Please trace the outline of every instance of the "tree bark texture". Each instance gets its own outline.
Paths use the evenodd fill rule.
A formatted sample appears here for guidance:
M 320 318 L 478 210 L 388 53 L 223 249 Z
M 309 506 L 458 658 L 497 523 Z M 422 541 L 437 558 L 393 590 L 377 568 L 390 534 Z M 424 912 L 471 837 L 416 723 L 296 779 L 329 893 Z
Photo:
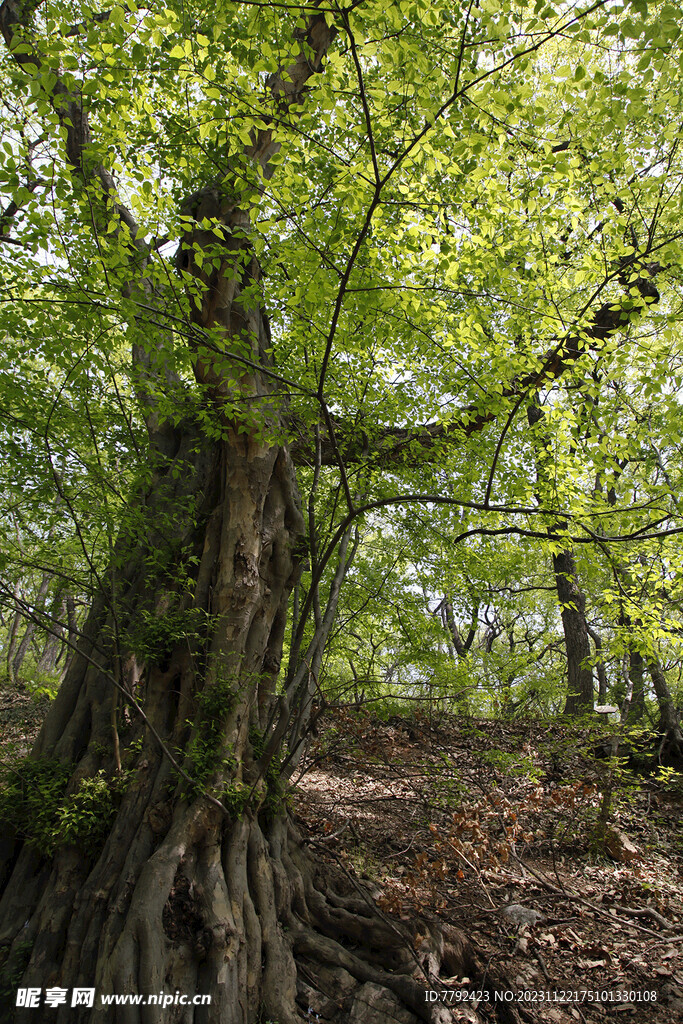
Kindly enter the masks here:
M 590 666 L 591 652 L 585 613 L 585 597 L 579 584 L 574 556 L 570 548 L 553 555 L 553 565 L 566 645 L 568 672 L 567 695 L 564 712 L 568 715 L 577 715 L 593 710 L 594 687 L 593 674 Z
M 205 399 L 221 427 L 220 440 L 212 440 L 193 422 L 177 429 L 172 458 L 166 445 L 150 449 L 158 465 L 150 490 L 136 499 L 145 507 L 141 529 L 121 537 L 112 569 L 114 592 L 98 595 L 76 655 L 32 753 L 73 767 L 67 794 L 103 771 L 111 783 L 126 778 L 119 804 L 96 848 L 58 842 L 51 852 L 18 837 L 6 847 L 0 868 L 0 962 L 15 987 L 96 987 L 98 993 L 149 994 L 165 991 L 211 995 L 210 1007 L 166 1010 L 141 1006 L 5 1008 L 5 1020 L 153 1024 L 159 1021 L 297 1024 L 316 1012 L 321 1022 L 363 1021 L 367 1002 L 384 1000 L 390 1015 L 406 1021 L 446 1022 L 446 1008 L 425 1002 L 424 990 L 461 971 L 483 977 L 484 970 L 458 931 L 432 923 L 422 932 L 386 920 L 366 897 L 307 851 L 296 835 L 283 794 L 280 754 L 286 740 L 291 751 L 305 725 L 311 694 L 299 685 L 284 695 L 275 694 L 290 594 L 299 576 L 304 528 L 293 465 L 286 447 L 269 439 L 284 436 L 285 397 L 273 391 L 267 373 L 269 336 L 259 294 L 259 268 L 243 238 L 244 214 L 212 187 L 194 196 L 186 208 L 197 224 L 179 252 L 179 264 L 199 286 L 193 322 L 230 356 L 247 352 L 250 370 L 219 371 L 200 330 L 194 368 Z M 208 275 L 192 254 L 218 250 Z M 504 1007 L 502 1020 L 520 1020 L 517 1012 Z M 213 231 L 200 226 L 209 217 Z
M 585 596 L 580 586 L 574 556 L 570 547 L 553 554 L 553 568 L 564 633 L 568 672 L 567 694 L 564 711 L 566 715 L 578 715 L 592 711 L 594 706 L 593 675 L 590 665 L 591 651 L 585 609 Z M 527 407 L 527 419 L 532 430 L 544 421 L 544 413 L 536 397 Z M 537 451 L 537 478 L 540 492 L 546 485 L 548 475 L 544 458 L 539 447 Z M 566 530 L 566 523 L 558 523 L 556 528 L 548 531 L 551 538 L 557 530 Z
M 161 1009 L 140 1007 L 4 1009 L 4 1020 L 136 1024 L 164 1021 L 252 1024 L 260 1020 L 297 1024 L 315 1013 L 328 1022 L 364 1021 L 367 1002 L 406 1022 L 447 1020 L 445 1009 L 425 1003 L 423 990 L 463 970 L 473 978 L 484 970 L 459 932 L 433 922 L 408 929 L 383 917 L 368 899 L 301 845 L 281 795 L 279 778 L 262 763 L 263 740 L 274 709 L 273 681 L 278 669 L 289 594 L 299 571 L 297 551 L 303 527 L 293 470 L 287 451 L 235 432 L 212 444 L 188 426 L 173 460 L 159 468 L 148 496 L 148 521 L 167 522 L 169 506 L 193 508 L 174 529 L 119 541 L 118 593 L 115 607 L 102 595 L 92 608 L 81 645 L 36 744 L 34 755 L 74 765 L 69 791 L 102 770 L 115 779 L 114 745 L 130 778 L 108 832 L 97 849 L 58 844 L 53 856 L 18 838 L 5 853 L 0 871 L 0 958 L 16 986 L 96 986 L 98 993 L 156 993 L 160 991 L 211 994 L 211 1007 Z M 156 648 L 124 645 L 151 613 L 159 622 L 182 611 L 201 613 L 199 628 Z M 176 771 L 159 740 L 180 759 L 182 768 L 202 785 L 194 785 Z M 147 716 L 144 724 L 114 684 L 116 678 Z M 192 574 L 193 589 L 175 584 L 181 560 Z M 520 1019 L 505 1007 L 503 1020 Z
M 589 636 L 593 639 L 595 647 L 596 670 L 598 678 L 598 700 L 599 704 L 604 704 L 607 699 L 607 692 L 608 688 L 606 668 L 603 653 L 603 645 L 601 635 L 587 623 L 587 631 Z

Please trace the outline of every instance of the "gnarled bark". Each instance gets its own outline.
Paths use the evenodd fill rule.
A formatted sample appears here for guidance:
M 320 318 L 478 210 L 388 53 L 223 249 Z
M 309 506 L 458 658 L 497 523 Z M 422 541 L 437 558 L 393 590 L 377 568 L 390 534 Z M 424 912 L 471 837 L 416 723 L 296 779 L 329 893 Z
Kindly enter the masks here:
M 415 935 L 386 921 L 370 903 L 347 891 L 299 844 L 283 800 L 282 758 L 296 749 L 310 706 L 310 694 L 295 671 L 289 693 L 276 694 L 289 596 L 299 576 L 304 528 L 294 470 L 287 448 L 271 439 L 284 436 L 285 397 L 273 391 L 267 371 L 269 338 L 258 287 L 259 269 L 244 237 L 245 215 L 217 188 L 207 188 L 186 205 L 196 224 L 185 239 L 178 261 L 196 289 L 193 318 L 198 330 L 194 369 L 221 435 L 213 441 L 193 422 L 176 429 L 172 459 L 166 445 L 151 445 L 157 468 L 151 489 L 136 500 L 148 506 L 139 529 L 122 535 L 110 573 L 115 585 L 94 602 L 79 650 L 36 744 L 34 755 L 74 765 L 67 793 L 102 772 L 128 781 L 98 848 L 57 842 L 54 852 L 15 837 L 0 864 L 0 959 L 12 984 L 27 988 L 95 986 L 98 994 L 210 994 L 210 1008 L 174 1010 L 168 1019 L 253 1024 L 259 1020 L 296 1024 L 318 1005 L 321 1020 L 345 1022 L 378 988 L 412 1020 L 446 1021 L 445 1009 L 425 1001 L 424 989 L 438 984 L 438 970 L 459 973 L 472 956 L 434 925 L 422 951 L 414 948 Z M 91 1021 L 142 1024 L 163 1019 L 153 1007 L 96 1004 L 94 1008 L 6 1008 L 10 1020 Z M 216 369 L 214 345 L 226 356 L 248 353 L 249 371 Z M 208 275 L 197 253 L 213 255 Z
M 287 601 L 299 571 L 297 552 L 303 527 L 292 467 L 285 449 L 263 445 L 238 433 L 198 449 L 199 432 L 187 426 L 174 459 L 159 469 L 148 497 L 150 518 L 164 523 L 171 504 L 194 509 L 171 531 L 147 539 L 121 538 L 117 555 L 121 568 L 115 608 L 102 598 L 93 606 L 81 645 L 38 740 L 33 754 L 75 764 L 69 789 L 102 770 L 116 777 L 115 747 L 131 780 L 98 850 L 58 844 L 54 857 L 17 838 L 4 858 L 0 907 L 0 958 L 17 987 L 96 987 L 98 994 L 211 994 L 211 1006 L 202 1010 L 125 1007 L 6 1009 L 7 1020 L 91 1021 L 133 1024 L 167 1020 L 252 1024 L 260 1019 L 297 1024 L 314 1012 L 325 1022 L 365 1021 L 364 1012 L 392 1012 L 406 1022 L 446 1022 L 447 1010 L 425 1001 L 424 990 L 455 974 L 482 975 L 484 970 L 460 933 L 432 922 L 406 929 L 380 914 L 370 900 L 307 851 L 292 826 L 274 761 L 265 765 L 262 751 L 275 704 L 272 682 L 280 658 Z M 133 647 L 141 619 L 195 610 L 200 626 L 167 645 Z M 146 716 L 147 725 L 123 701 L 117 677 Z M 165 751 L 183 751 L 181 766 L 194 784 L 176 770 Z M 184 587 L 177 586 L 180 551 L 188 574 Z M 150 542 L 156 548 L 156 573 L 149 569 Z M 513 1010 L 502 1007 L 508 1021 L 519 1019 Z

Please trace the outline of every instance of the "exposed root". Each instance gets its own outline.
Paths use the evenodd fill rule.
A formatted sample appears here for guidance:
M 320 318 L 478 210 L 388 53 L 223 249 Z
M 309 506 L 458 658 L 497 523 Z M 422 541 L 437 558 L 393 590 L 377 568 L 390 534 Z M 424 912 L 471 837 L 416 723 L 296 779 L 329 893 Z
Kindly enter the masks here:
M 435 1024 L 454 1020 L 448 1004 L 440 999 L 430 1003 L 427 991 L 447 992 L 446 979 L 468 976 L 474 987 L 502 991 L 511 987 L 507 980 L 490 976 L 468 939 L 457 929 L 434 919 L 418 918 L 409 924 L 393 921 L 375 907 L 370 898 L 349 890 L 349 880 L 330 863 L 316 869 L 296 834 L 291 829 L 285 857 L 304 886 L 305 922 L 299 918 L 294 928 L 293 950 L 297 968 L 297 1002 L 308 1021 L 313 1013 L 321 1024 L 383 1024 L 391 1019 L 410 1024 L 419 1021 Z M 532 1016 L 503 1002 L 496 1004 L 497 1019 L 507 1024 L 534 1020 Z
M 443 990 L 447 978 L 469 977 L 476 986 L 492 989 L 504 983 L 491 979 L 464 935 L 435 920 L 416 920 L 409 926 L 386 917 L 350 877 L 303 845 L 286 815 L 271 820 L 255 805 L 267 796 L 258 746 L 267 733 L 288 598 L 300 564 L 299 543 L 304 523 L 297 508 L 293 472 L 285 456 L 236 443 L 220 457 L 198 464 L 182 486 L 202 511 L 200 524 L 172 538 L 174 545 L 196 553 L 196 606 L 206 612 L 212 630 L 193 653 L 186 642 L 160 652 L 137 681 L 147 721 L 170 748 L 209 751 L 214 759 L 208 791 L 254 795 L 247 806 L 207 799 L 180 779 L 156 739 L 118 705 L 122 763 L 134 767 L 136 781 L 125 793 L 100 853 L 61 846 L 51 859 L 29 845 L 11 842 L 0 871 L 5 887 L 0 902 L 0 964 L 8 987 L 96 987 L 97 994 L 156 994 L 160 992 L 211 995 L 211 1004 L 201 1018 L 186 1011 L 164 1010 L 164 1024 L 255 1024 L 259 1021 L 302 1024 L 317 1014 L 319 1024 L 447 1023 L 454 1019 L 448 1005 L 425 998 L 426 990 Z M 108 767 L 104 753 L 112 733 L 112 679 L 83 648 L 48 717 L 34 752 L 76 764 L 70 787 Z M 29 1012 L 34 1024 L 157 1024 L 158 1010 L 142 1006 L 96 1005 L 91 1011 L 41 1006 Z M 122 601 L 129 622 L 142 611 L 165 609 L 172 595 L 164 581 L 149 581 L 145 551 L 133 551 Z M 111 615 L 102 601 L 93 608 L 86 633 L 101 644 L 97 659 L 115 665 Z M 166 487 L 155 488 L 161 523 L 164 503 L 179 497 L 171 477 Z M 520 1017 L 513 1009 L 498 1003 L 503 1024 L 518 1024 Z M 20 1021 L 22 1012 L 9 1004 L 6 1019 Z
M 312 856 L 286 817 L 265 823 L 247 815 L 231 823 L 200 799 L 190 805 L 179 804 L 164 838 L 156 841 L 150 828 L 140 828 L 130 849 L 123 851 L 110 839 L 88 878 L 81 879 L 81 895 L 61 901 L 49 927 L 45 917 L 55 898 L 54 884 L 69 884 L 69 872 L 77 871 L 78 855 L 57 857 L 45 895 L 30 916 L 28 927 L 15 929 L 13 965 L 27 940 L 32 947 L 21 985 L 96 985 L 98 993 L 156 993 L 161 991 L 210 994 L 213 1000 L 206 1020 L 218 1024 L 255 1024 L 259 1019 L 294 1024 L 317 1020 L 319 1024 L 447 1024 L 455 1019 L 447 1003 L 429 1000 L 428 991 L 448 991 L 448 979 L 468 977 L 475 988 L 509 988 L 504 979 L 491 977 L 466 937 L 458 930 L 434 919 L 421 918 L 407 924 L 389 919 L 356 884 L 335 865 Z M 143 1008 L 118 1006 L 93 1010 L 92 1024 L 146 1024 Z M 70 1008 L 32 1010 L 32 1020 L 68 1024 Z M 496 1019 L 506 1024 L 534 1019 L 501 1001 L 495 1005 Z M 159 788 L 151 778 L 144 802 L 136 806 L 140 818 Z M 116 866 L 116 874 L 106 879 L 106 868 Z

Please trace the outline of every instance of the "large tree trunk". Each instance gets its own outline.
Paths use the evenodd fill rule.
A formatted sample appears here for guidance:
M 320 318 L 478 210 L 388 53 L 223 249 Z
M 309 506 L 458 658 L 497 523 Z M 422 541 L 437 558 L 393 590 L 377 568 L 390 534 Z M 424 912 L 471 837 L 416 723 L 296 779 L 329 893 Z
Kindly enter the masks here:
M 340 568 L 330 588 L 331 600 L 312 641 L 277 692 L 289 595 L 300 573 L 304 531 L 294 468 L 283 439 L 286 435 L 286 396 L 273 389 L 268 321 L 261 307 L 260 269 L 248 242 L 250 201 L 272 172 L 271 158 L 279 149 L 265 118 L 231 173 L 191 196 L 183 208 L 187 229 L 176 262 L 190 299 L 194 370 L 200 388 L 201 418 L 176 429 L 157 415 L 153 398 L 164 383 L 164 339 L 134 353 L 156 471 L 151 488 L 132 502 L 147 506 L 120 540 L 106 578 L 111 588 L 97 596 L 63 684 L 36 743 L 33 758 L 69 766 L 68 795 L 92 779 L 105 778 L 121 795 L 95 828 L 51 839 L 40 846 L 17 834 L 0 847 L 0 955 L 5 987 L 96 986 L 98 994 L 208 994 L 210 1007 L 166 1009 L 126 1005 L 5 1010 L 9 1020 L 143 1024 L 160 1021 L 295 1024 L 317 1014 L 321 1022 L 365 1022 L 368 1002 L 402 1022 L 451 1020 L 449 1009 L 425 999 L 425 990 L 460 972 L 483 982 L 485 971 L 456 929 L 415 921 L 410 928 L 389 921 L 363 892 L 308 852 L 296 834 L 283 792 L 311 707 L 311 692 L 343 576 L 351 530 L 340 541 Z M 91 159 L 89 126 L 80 97 L 60 83 L 54 88 L 73 172 L 133 241 L 128 294 L 147 302 L 161 301 L 146 271 L 149 256 L 129 211 L 120 204 L 112 174 Z M 299 104 L 335 33 L 316 13 L 297 35 L 297 53 L 289 67 L 267 79 L 278 124 Z M 0 25 L 10 48 L 24 8 L 5 4 Z M 18 63 L 41 65 L 40 53 L 13 48 Z M 259 166 L 261 175 L 244 194 L 245 166 Z M 517 1021 L 520 1013 L 501 1002 L 500 1020 Z
M 73 766 L 68 793 L 102 771 L 115 787 L 117 775 L 129 778 L 115 813 L 104 821 L 99 841 L 91 828 L 76 844 L 57 841 L 53 852 L 17 838 L 7 846 L 0 870 L 0 949 L 6 976 L 22 987 L 96 987 L 98 994 L 210 994 L 210 1008 L 165 1010 L 128 1006 L 8 1010 L 10 1020 L 139 1024 L 167 1020 L 252 1024 L 259 1020 L 293 1024 L 319 1013 L 321 1022 L 365 1021 L 366 1001 L 383 1001 L 387 1014 L 407 1022 L 449 1020 L 449 1010 L 425 1000 L 424 989 L 438 984 L 438 975 L 484 972 L 455 929 L 396 926 L 300 844 L 283 797 L 282 744 L 296 750 L 311 698 L 295 671 L 289 692 L 276 693 L 289 596 L 299 574 L 304 529 L 294 469 L 286 447 L 269 439 L 284 436 L 285 397 L 273 392 L 267 371 L 269 338 L 258 291 L 258 269 L 240 230 L 241 214 L 208 188 L 187 205 L 198 226 L 186 239 L 178 262 L 201 286 L 193 317 L 200 332 L 194 368 L 222 437 L 215 442 L 190 423 L 177 433 L 175 457 L 160 456 L 140 531 L 121 539 L 111 571 L 115 587 L 95 601 L 77 654 L 37 742 L 34 755 Z M 222 254 L 207 277 L 192 255 L 218 246 Z M 225 362 L 247 351 L 250 369 L 225 372 Z M 221 368 L 202 338 L 224 347 Z M 505 1020 L 520 1019 L 504 1007 Z
M 283 801 L 277 751 L 269 766 L 262 757 L 275 706 L 274 681 L 279 668 L 288 598 L 297 574 L 302 527 L 293 468 L 286 451 L 237 433 L 211 444 L 187 427 L 174 460 L 159 470 L 148 498 L 150 518 L 160 527 L 142 542 L 119 543 L 119 591 L 115 610 L 101 597 L 91 611 L 84 639 L 37 742 L 33 755 L 75 765 L 68 790 L 102 770 L 114 781 L 119 758 L 131 780 L 100 844 L 59 845 L 52 856 L 19 838 L 6 849 L 1 871 L 0 946 L 7 976 L 23 987 L 97 987 L 97 993 L 210 994 L 211 1006 L 202 1010 L 112 1007 L 6 1010 L 7 1020 L 126 1022 L 198 1020 L 235 1024 L 267 1020 L 295 1024 L 318 1012 L 322 1021 L 364 1021 L 366 1000 L 403 1020 L 446 1021 L 447 1011 L 425 1001 L 424 990 L 437 984 L 439 972 L 476 974 L 481 969 L 458 932 L 431 924 L 415 947 L 416 931 L 395 925 L 301 845 Z M 195 507 L 170 531 L 167 524 L 171 506 L 191 507 Z M 162 748 L 176 753 L 191 781 L 179 774 Z M 117 688 L 117 680 L 144 712 L 147 725 Z M 175 583 L 183 566 L 191 573 L 192 591 Z M 158 569 L 149 570 L 152 550 Z

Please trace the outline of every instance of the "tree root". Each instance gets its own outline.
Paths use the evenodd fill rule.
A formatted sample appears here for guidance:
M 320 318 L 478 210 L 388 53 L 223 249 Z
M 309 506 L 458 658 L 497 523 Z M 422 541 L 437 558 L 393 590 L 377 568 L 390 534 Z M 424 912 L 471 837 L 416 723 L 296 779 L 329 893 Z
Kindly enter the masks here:
M 137 993 L 180 992 L 212 995 L 205 1016 L 168 1017 L 169 1021 L 205 1020 L 209 1024 L 255 1024 L 258 1020 L 289 1024 L 387 1024 L 449 1024 L 455 1017 L 440 995 L 431 1003 L 428 991 L 448 992 L 447 978 L 468 977 L 473 988 L 509 989 L 505 979 L 491 977 L 467 938 L 454 927 L 423 917 L 408 924 L 391 920 L 337 867 L 312 856 L 287 817 L 264 823 L 249 815 L 230 823 L 199 798 L 191 805 L 179 804 L 164 839 L 153 848 L 142 840 L 143 827 L 127 852 L 119 852 L 116 874 L 103 886 L 107 867 L 114 868 L 113 851 L 108 843 L 87 879 L 78 876 L 76 850 L 70 859 L 58 857 L 40 900 L 30 912 L 27 927 L 14 928 L 14 954 L 31 938 L 31 955 L 17 986 L 96 986 L 97 993 Z M 151 1008 L 120 1006 L 80 1011 L 68 1007 L 31 1009 L 32 1022 L 119 1024 L 149 1024 Z M 517 1024 L 534 1018 L 501 1001 L 490 1010 L 502 1024 Z M 48 927 L 44 913 L 57 902 L 61 911 Z M 6 1020 L 22 1021 L 27 1012 L 18 1010 Z M 147 797 L 158 791 L 151 779 Z

